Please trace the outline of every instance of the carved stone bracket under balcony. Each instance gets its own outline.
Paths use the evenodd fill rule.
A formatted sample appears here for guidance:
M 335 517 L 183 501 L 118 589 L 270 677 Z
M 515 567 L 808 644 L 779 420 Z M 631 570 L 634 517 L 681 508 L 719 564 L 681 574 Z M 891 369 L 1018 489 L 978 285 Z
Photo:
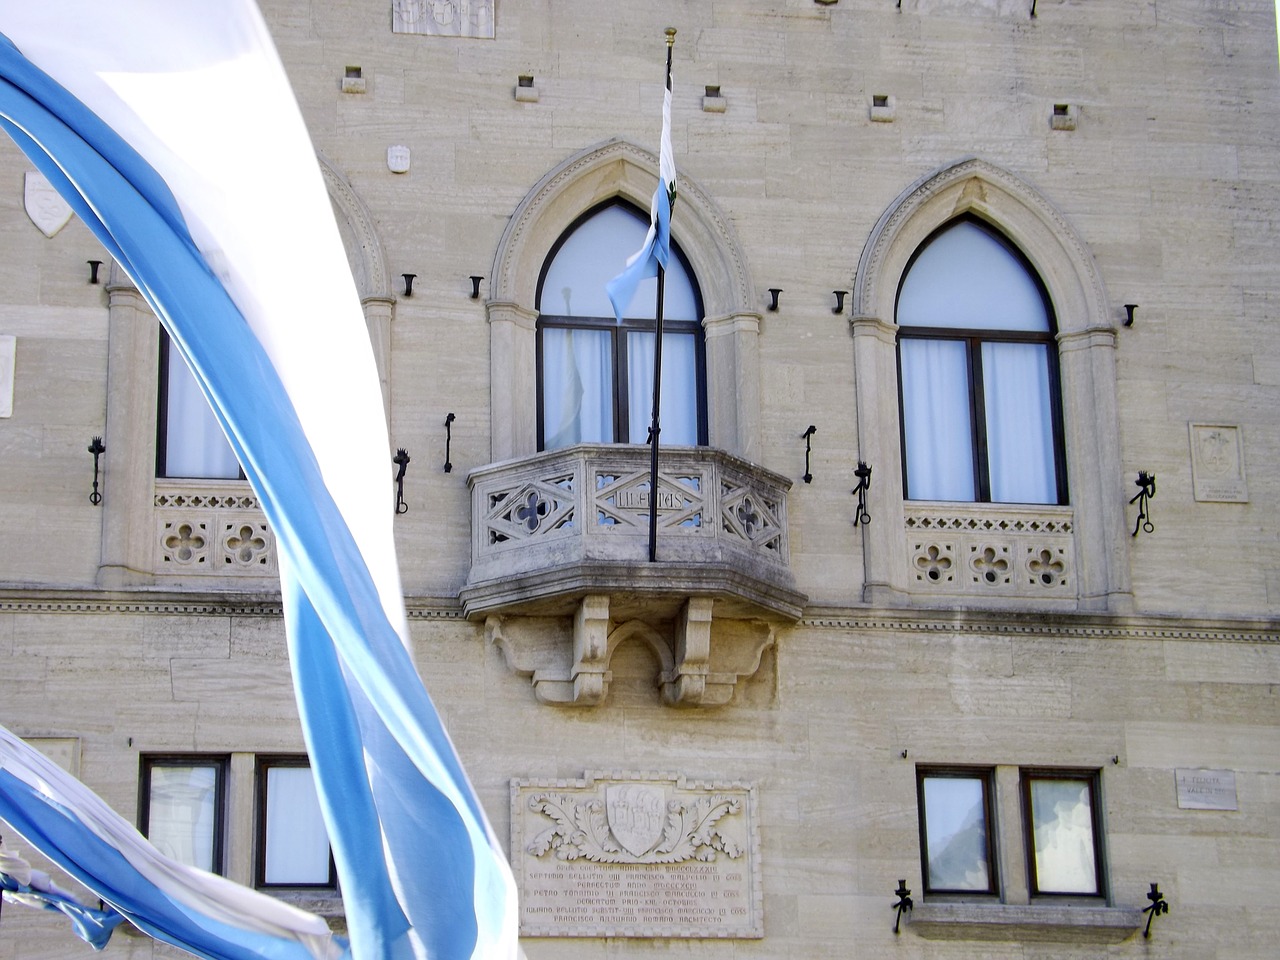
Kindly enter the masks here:
M 538 699 L 551 703 L 598 704 L 610 683 L 609 658 L 620 643 L 635 638 L 651 647 L 660 665 L 657 682 L 666 703 L 683 705 L 727 703 L 739 677 L 754 674 L 764 650 L 772 643 L 773 624 L 798 620 L 806 598 L 796 590 L 789 565 L 786 508 L 790 480 L 718 450 L 682 447 L 661 450 L 657 490 L 657 562 L 647 562 L 651 485 L 649 449 L 641 445 L 582 445 L 480 468 L 467 478 L 472 491 L 472 567 L 459 599 L 468 618 L 486 618 L 491 640 L 501 648 L 511 669 L 532 679 Z

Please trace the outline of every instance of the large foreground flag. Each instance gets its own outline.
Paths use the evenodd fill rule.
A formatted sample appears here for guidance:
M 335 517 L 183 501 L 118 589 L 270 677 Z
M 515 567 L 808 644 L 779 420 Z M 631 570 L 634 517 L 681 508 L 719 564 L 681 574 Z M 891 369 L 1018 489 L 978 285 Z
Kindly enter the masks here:
M 77 211 L 150 302 L 211 403 L 275 532 L 297 700 L 342 888 L 356 960 L 429 956 L 435 960 L 513 956 L 517 950 L 515 892 L 510 870 L 413 665 L 394 549 L 388 479 L 390 452 L 376 371 L 362 315 L 314 153 L 269 34 L 252 0 L 65 0 L 59 3 L 5 1 L 0 12 L 0 123 Z M 95 842 L 115 843 L 69 802 L 18 776 L 0 779 L 0 816 L 27 814 L 30 843 L 64 866 L 89 857 L 95 870 L 75 873 L 117 910 L 129 910 L 99 889 L 115 860 Z M 207 957 L 230 957 L 215 933 L 187 948 Z M 49 810 L 73 824 L 57 831 L 41 829 Z M 162 882 L 125 873 L 129 884 Z M 0 761 L 7 771 L 34 760 Z

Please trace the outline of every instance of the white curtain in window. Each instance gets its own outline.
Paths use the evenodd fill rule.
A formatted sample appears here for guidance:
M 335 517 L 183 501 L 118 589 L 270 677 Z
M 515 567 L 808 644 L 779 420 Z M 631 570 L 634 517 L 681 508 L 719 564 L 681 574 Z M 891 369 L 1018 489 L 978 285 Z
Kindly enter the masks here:
M 547 327 L 543 329 L 543 407 L 544 449 L 551 450 L 581 442 L 613 442 L 613 385 L 611 337 L 609 331 Z
M 240 475 L 238 462 L 221 428 L 189 369 L 177 352 L 169 348 L 166 406 L 164 475 L 170 477 L 235 479 Z
M 664 331 L 660 410 L 660 445 L 696 445 L 698 436 L 695 338 L 693 334 L 672 334 Z M 646 443 L 652 414 L 655 333 L 630 332 L 628 340 L 629 443 Z
M 329 843 L 318 800 L 313 776 L 310 767 L 273 766 L 267 769 L 266 825 L 264 878 L 267 884 L 325 884 L 329 882 Z
M 1003 342 L 982 343 L 982 358 L 991 501 L 1011 503 L 1058 503 L 1049 385 L 1047 347 L 1043 344 Z
M 1079 780 L 1034 779 L 1030 785 L 1037 886 L 1040 892 L 1098 894 L 1093 828 L 1089 785 Z
M 975 497 L 973 474 L 973 448 L 970 419 L 967 349 L 963 341 L 904 338 L 900 341 L 904 431 L 906 443 L 907 493 L 912 500 L 973 501 Z
M 150 842 L 167 857 L 213 873 L 218 867 L 214 862 L 217 773 L 214 766 L 152 766 L 150 770 L 150 788 L 147 831 Z

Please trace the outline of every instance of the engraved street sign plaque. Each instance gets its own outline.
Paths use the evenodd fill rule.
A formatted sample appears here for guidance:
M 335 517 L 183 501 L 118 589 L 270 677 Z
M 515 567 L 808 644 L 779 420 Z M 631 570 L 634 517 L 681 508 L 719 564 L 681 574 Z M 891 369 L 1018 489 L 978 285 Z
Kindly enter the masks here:
M 1238 809 L 1234 770 L 1176 769 L 1175 773 L 1178 807 L 1184 809 L 1218 810 L 1233 811 Z
M 589 773 L 581 780 L 512 780 L 512 861 L 520 893 L 520 933 L 526 936 L 740 938 L 763 937 L 762 901 L 754 786 L 744 783 L 692 783 L 677 775 L 649 773 Z

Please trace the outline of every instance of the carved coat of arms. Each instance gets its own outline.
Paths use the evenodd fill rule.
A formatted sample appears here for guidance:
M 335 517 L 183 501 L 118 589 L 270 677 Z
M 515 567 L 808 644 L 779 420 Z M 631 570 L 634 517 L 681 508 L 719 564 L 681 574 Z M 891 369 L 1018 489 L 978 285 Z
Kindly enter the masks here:
M 71 218 L 73 211 L 69 204 L 65 201 L 44 175 L 36 171 L 26 171 L 24 185 L 24 207 L 31 220 L 47 237 L 51 238 L 62 229 Z

